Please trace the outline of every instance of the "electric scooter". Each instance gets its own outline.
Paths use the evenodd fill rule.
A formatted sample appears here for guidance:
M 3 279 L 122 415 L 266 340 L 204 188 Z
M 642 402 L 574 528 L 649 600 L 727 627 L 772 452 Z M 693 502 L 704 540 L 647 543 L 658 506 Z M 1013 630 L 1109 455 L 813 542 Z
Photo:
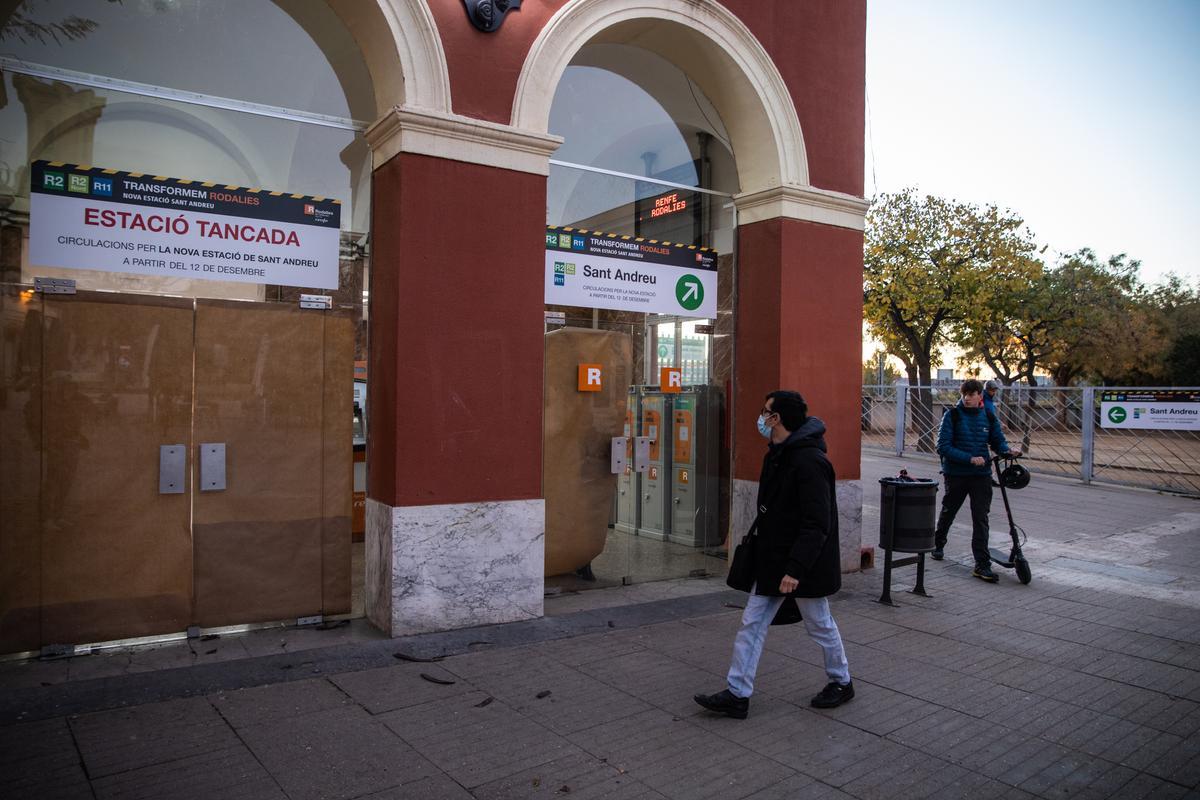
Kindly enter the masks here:
M 1030 584 L 1032 577 L 1030 566 L 1023 554 L 1022 547 L 1027 538 L 1024 530 L 1015 524 L 1007 494 L 1008 488 L 1019 489 L 1029 484 L 1030 475 L 1028 470 L 1016 463 L 1017 455 L 993 455 L 992 460 L 995 470 L 1009 524 L 1009 531 L 1012 542 L 1012 548 L 1007 557 L 1000 551 L 994 548 L 989 548 L 990 559 L 999 566 L 1009 569 L 1014 569 L 1021 584 Z M 1000 464 L 1005 461 L 1005 467 L 1002 471 Z

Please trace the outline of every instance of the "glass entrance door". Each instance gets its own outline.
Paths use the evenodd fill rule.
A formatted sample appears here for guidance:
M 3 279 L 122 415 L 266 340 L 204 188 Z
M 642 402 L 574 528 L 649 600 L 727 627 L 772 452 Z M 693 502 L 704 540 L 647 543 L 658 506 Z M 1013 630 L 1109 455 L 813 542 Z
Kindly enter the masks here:
M 546 305 L 547 320 L 556 320 L 547 332 L 545 499 L 547 507 L 547 584 L 550 589 L 598 587 L 682 577 L 725 574 L 729 519 L 731 445 L 728 426 L 733 332 L 734 209 L 729 197 L 720 193 L 553 163 L 549 183 L 550 206 L 546 264 L 548 299 L 562 288 L 574 302 L 592 305 Z M 551 343 L 605 335 L 627 339 L 630 366 L 617 386 L 606 371 L 604 400 L 586 399 L 572 372 L 587 359 L 567 347 L 567 362 L 551 368 L 562 357 Z M 567 564 L 551 563 L 554 509 L 587 505 L 587 530 L 595 532 L 607 514 L 605 536 L 593 533 L 594 545 Z M 613 436 L 626 439 L 624 464 L 614 476 L 610 462 Z M 573 418 L 570 437 L 553 426 L 565 408 Z M 586 473 L 578 466 L 582 457 L 590 460 Z

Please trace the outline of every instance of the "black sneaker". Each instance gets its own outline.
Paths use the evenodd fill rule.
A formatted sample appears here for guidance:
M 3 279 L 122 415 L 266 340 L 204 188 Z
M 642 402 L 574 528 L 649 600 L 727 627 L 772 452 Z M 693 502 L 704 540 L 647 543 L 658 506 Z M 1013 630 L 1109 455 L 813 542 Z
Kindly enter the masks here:
M 998 576 L 991 570 L 990 566 L 985 564 L 986 565 L 977 565 L 973 570 L 972 575 L 984 581 L 992 583 L 998 582 Z
M 812 698 L 811 705 L 817 708 L 834 708 L 852 699 L 855 694 L 852 681 L 844 685 L 836 682 L 829 682 L 822 691 Z
M 746 719 L 748 715 L 749 698 L 737 698 L 727 689 L 711 695 L 695 694 L 694 701 L 708 710 L 738 719 Z
M 937 547 L 930 553 L 930 557 L 934 560 L 940 561 L 944 559 L 944 549 L 941 547 Z

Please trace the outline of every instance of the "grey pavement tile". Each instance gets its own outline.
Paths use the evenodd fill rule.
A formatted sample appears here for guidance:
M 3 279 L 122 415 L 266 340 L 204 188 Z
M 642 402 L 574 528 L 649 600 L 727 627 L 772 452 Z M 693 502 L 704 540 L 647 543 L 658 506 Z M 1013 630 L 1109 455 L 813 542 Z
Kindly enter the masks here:
M 839 721 L 832 717 L 784 704 L 778 704 L 757 715 L 753 708 L 749 726 L 739 722 L 736 726 L 711 724 L 711 728 L 717 730 L 748 749 L 769 757 L 793 769 L 834 785 L 839 785 L 858 777 L 856 770 L 862 761 L 870 762 L 890 744 L 881 738 Z M 892 744 L 897 752 L 912 752 Z
M 747 796 L 746 800 L 795 800 L 800 797 L 806 800 L 852 800 L 853 796 L 835 787 L 820 782 L 809 776 L 801 774 L 795 774 L 780 782 Z
M 209 696 L 210 702 L 236 730 L 250 725 L 272 722 L 316 711 L 321 711 L 351 704 L 352 700 L 324 678 L 290 682 L 225 692 Z
M 956 747 L 949 749 L 941 756 L 956 763 L 990 777 L 995 777 L 998 769 L 988 767 L 999 763 L 1003 758 L 1012 761 L 1015 752 L 1017 763 L 1029 749 L 1035 750 L 1048 745 L 1044 742 L 1021 732 L 1011 731 L 1007 729 L 980 727 L 973 736 L 964 740 Z
M 816 713 L 832 716 L 841 722 L 882 737 L 936 712 L 939 707 L 926 701 L 861 680 L 855 680 L 855 697 L 850 702 L 831 710 L 816 710 Z M 808 705 L 812 691 L 796 696 L 783 696 L 784 699 L 797 705 Z
M 647 641 L 646 648 L 666 655 L 684 664 L 722 675 L 727 670 L 732 650 L 734 634 L 724 629 L 706 628 L 702 626 L 673 623 L 669 626 L 656 626 L 656 634 Z M 773 628 L 766 642 L 802 639 L 815 651 L 820 652 L 804 634 L 802 625 Z
M 1145 768 L 1147 772 L 1177 783 L 1194 788 L 1200 786 L 1200 738 L 1192 737 L 1181 740 Z
M 813 659 L 813 662 L 805 662 L 780 653 L 772 653 L 763 655 L 755 680 L 754 697 L 761 698 L 765 695 L 786 700 L 794 704 L 806 706 L 811 698 L 819 692 L 828 682 L 828 678 L 820 664 L 820 657 Z M 718 678 L 718 688 L 724 688 L 724 680 Z M 851 662 L 852 676 L 857 675 L 854 671 L 855 665 Z M 707 693 L 717 689 L 711 688 L 702 690 Z
M 132 674 L 221 662 L 236 659 L 245 658 L 251 655 L 242 636 L 234 636 L 202 641 L 198 639 L 177 641 L 159 645 L 139 647 L 129 653 L 129 662 L 125 672 Z
M 41 660 L 33 659 L 24 661 L 12 661 L 0 663 L 0 690 L 9 691 L 23 688 L 42 687 L 59 684 L 68 680 L 70 659 Z
M 1173 751 L 1178 745 L 1186 740 L 1168 733 L 1160 732 L 1141 725 L 1121 741 L 1120 746 L 1127 754 L 1122 757 L 1120 763 L 1124 764 L 1140 771 L 1147 771 L 1151 765 Z
M 894 622 L 885 621 L 846 611 L 840 611 L 835 618 L 844 642 L 851 642 L 859 644 L 868 644 L 903 632 L 908 629 Z
M 442 701 L 407 707 L 377 717 L 392 731 L 461 785 L 471 788 L 498 780 L 578 751 L 571 743 L 484 692 L 473 692 L 448 698 Z
M 1093 758 L 1084 760 L 1082 764 L 1064 774 L 1058 774 L 1063 770 L 1052 765 L 1046 772 L 1023 784 L 1023 788 L 1030 789 L 1043 782 L 1047 786 L 1040 791 L 1042 797 L 1068 797 L 1074 800 L 1104 800 L 1123 797 L 1123 787 L 1139 773 L 1127 767 L 1113 764 L 1108 761 Z
M 628 719 L 595 727 L 567 737 L 584 750 L 668 797 L 677 798 L 742 798 L 774 784 L 791 775 L 793 771 L 776 760 L 741 746 L 716 732 L 716 725 L 694 724 L 659 710 L 652 710 Z M 730 728 L 742 722 L 722 717 L 721 722 L 731 723 Z
M 594 634 L 557 640 L 540 644 L 536 648 L 538 652 L 569 666 L 579 666 L 595 661 L 623 655 L 645 649 L 644 645 L 627 637 L 610 634 Z
M 683 664 L 657 651 L 645 650 L 579 666 L 580 671 L 653 706 L 681 715 L 694 713 L 696 707 L 691 697 L 697 693 L 712 693 L 725 687 L 725 670 L 714 672 Z M 768 659 L 765 655 L 760 665 L 760 671 Z
M 440 774 L 422 778 L 407 784 L 360 796 L 354 800 L 476 800 L 472 794 L 447 776 Z
M 663 800 L 664 796 L 605 762 L 583 752 L 578 752 L 474 788 L 471 794 L 478 800 L 518 800 L 569 796 L 575 800 Z
M 192 698 L 143 705 L 125 709 L 93 713 L 71 718 L 69 722 L 91 779 L 209 752 L 226 750 L 238 744 L 237 736 L 205 698 Z
M 448 698 L 473 691 L 477 688 L 466 679 L 449 671 L 440 663 L 407 663 L 367 670 L 331 675 L 329 680 L 372 714 L 379 714 L 405 707 Z M 452 685 L 440 684 L 422 677 L 423 674 L 439 680 L 453 681 Z
M 1119 796 L 1120 800 L 1176 800 L 1186 797 L 1196 797 L 1188 788 L 1177 784 L 1171 783 L 1151 775 L 1142 773 L 1137 775 L 1121 787 Z
M 109 677 L 127 674 L 133 661 L 133 655 L 126 651 L 105 651 L 92 654 L 73 657 L 65 660 L 68 668 L 67 677 L 71 682 Z
M 851 783 L 869 776 L 873 785 L 900 780 L 914 765 L 926 765 L 931 761 L 929 756 L 888 740 L 873 737 L 845 747 L 833 746 L 825 749 L 798 765 L 793 765 L 797 770 L 818 778 L 824 782 L 840 787 L 853 794 L 857 792 L 847 786 Z
M 477 675 L 485 675 L 508 671 L 525 666 L 536 661 L 538 644 L 505 648 L 482 648 L 476 651 L 454 656 L 438 661 L 437 665 L 469 681 Z
M 351 705 L 246 727 L 238 733 L 256 757 L 280 785 L 291 800 L 352 798 L 439 775 L 437 769 L 409 746 L 392 734 L 379 720 L 360 708 Z
M 1092 782 L 1097 761 L 1083 754 L 1068 750 L 1064 750 L 1038 770 L 1020 768 L 1011 770 L 998 779 L 1008 783 L 1017 783 L 1020 788 L 1040 796 L 1063 796 L 1068 787 L 1080 789 L 1085 788 Z M 1023 781 L 1018 779 L 1031 772 Z
M 1013 690 L 1014 694 L 1002 705 L 993 706 L 986 716 L 988 720 L 1011 730 L 1023 732 L 1030 735 L 1039 735 L 1080 711 L 1076 705 L 1018 690 Z
M 474 678 L 476 688 L 502 700 L 510 707 L 557 733 L 565 734 L 626 717 L 649 709 L 651 705 L 611 685 L 571 667 L 552 661 L 543 660 L 532 670 L 528 664 L 516 670 L 489 675 L 479 675 Z
M 931 714 L 888 733 L 887 738 L 910 748 L 922 751 L 930 755 L 942 755 L 965 739 L 973 738 L 982 727 L 984 723 L 976 718 L 958 711 L 944 708 L 935 708 Z
M 1024 791 L 962 767 L 954 765 L 945 765 L 926 780 L 909 786 L 906 791 L 894 796 L 906 800 L 994 800 L 1000 798 L 1007 800 L 1031 800 L 1034 796 Z
M 92 798 L 92 793 L 80 757 L 65 719 L 58 718 L 0 727 L 0 796 L 8 798 Z
M 1143 711 L 1149 716 L 1143 720 L 1130 713 L 1127 717 L 1143 724 L 1163 730 L 1185 738 L 1193 736 L 1200 732 L 1200 704 L 1184 701 L 1168 701 L 1164 698 L 1160 698 L 1160 702 L 1169 702 L 1169 707 L 1154 713 L 1148 709 Z M 1149 704 L 1157 708 L 1159 703 Z
M 981 764 L 977 767 L 981 773 L 1006 783 L 1019 787 L 1049 768 L 1056 767 L 1063 762 L 1077 765 L 1079 757 L 1066 748 L 1051 744 L 1039 739 L 1029 738 L 992 760 Z
M 224 749 L 207 752 L 99 778 L 93 782 L 98 800 L 157 800 L 164 797 L 173 800 L 208 800 L 215 797 L 224 800 L 286 800 L 286 796 L 276 782 L 241 742 Z
M 941 789 L 957 777 L 952 770 L 960 769 L 936 758 L 918 756 L 904 760 L 882 759 L 875 760 L 870 769 L 841 788 L 846 792 L 862 800 L 887 800 L 898 797 L 924 797 Z

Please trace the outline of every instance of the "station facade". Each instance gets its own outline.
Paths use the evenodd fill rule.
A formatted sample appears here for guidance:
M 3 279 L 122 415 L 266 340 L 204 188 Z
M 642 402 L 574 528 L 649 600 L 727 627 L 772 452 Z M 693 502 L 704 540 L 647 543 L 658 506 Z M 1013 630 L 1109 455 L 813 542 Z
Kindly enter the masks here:
M 824 422 L 838 481 L 843 569 L 858 569 L 861 543 L 859 457 L 865 2 L 837 0 L 527 0 L 520 5 L 454 0 L 176 2 L 22 4 L 1 23 L 0 208 L 4 402 L 0 409 L 0 652 L 23 652 L 114 640 L 361 615 L 392 636 L 541 617 L 546 593 L 724 572 L 726 553 L 751 523 L 763 446 L 754 422 L 767 391 L 797 388 Z

